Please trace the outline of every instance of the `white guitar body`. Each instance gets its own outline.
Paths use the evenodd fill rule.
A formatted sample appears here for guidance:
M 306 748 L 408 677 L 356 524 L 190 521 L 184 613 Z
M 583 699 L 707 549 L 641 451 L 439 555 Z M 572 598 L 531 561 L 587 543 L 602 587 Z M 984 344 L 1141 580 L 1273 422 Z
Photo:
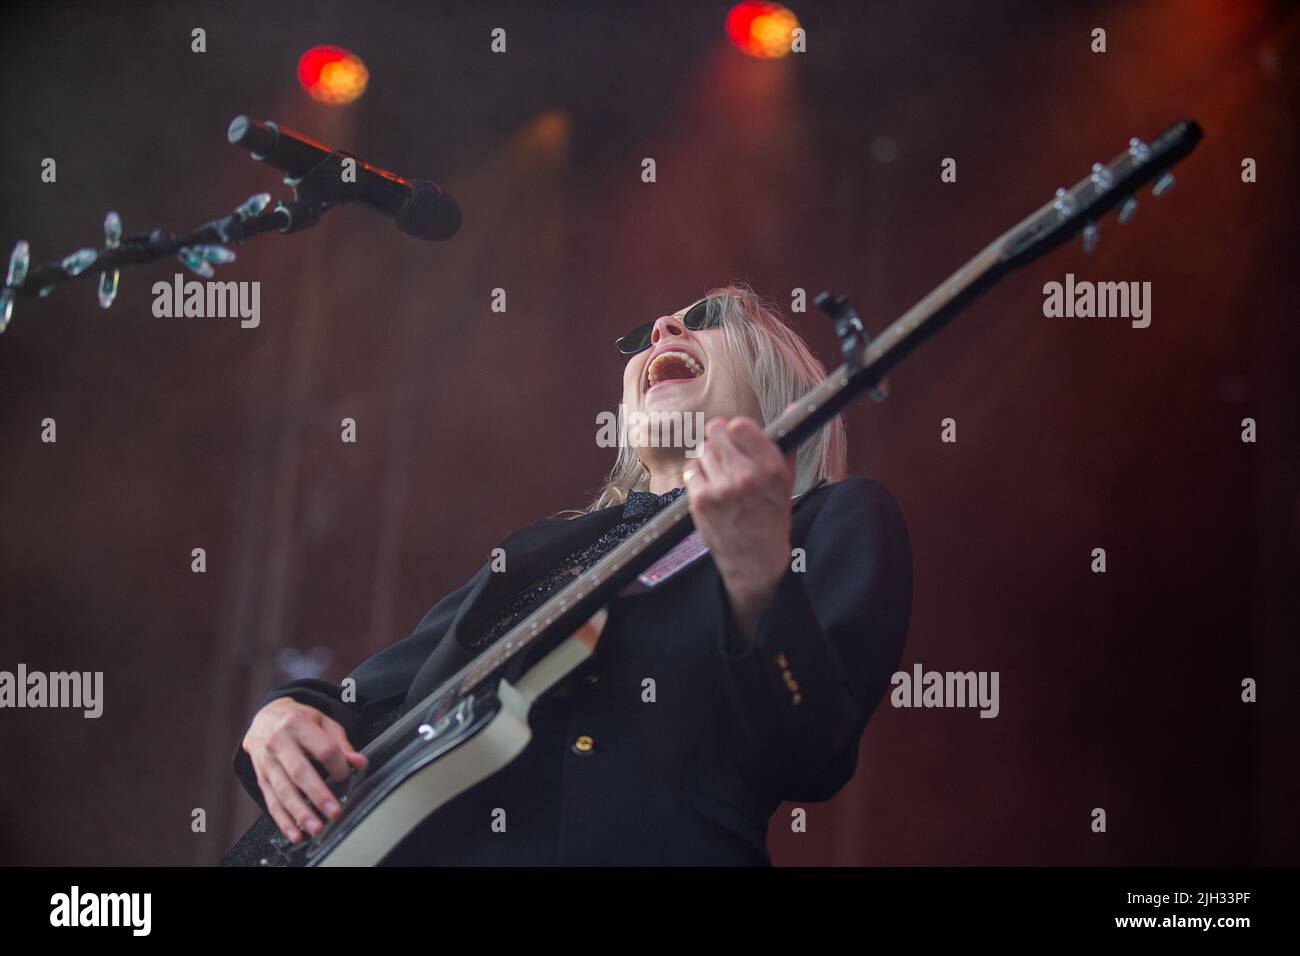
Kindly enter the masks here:
M 488 724 L 442 756 L 410 776 L 394 790 L 314 866 L 372 866 L 380 862 L 428 815 L 507 765 L 521 753 L 532 738 L 528 715 L 534 701 L 591 657 L 608 615 L 603 608 L 576 632 L 553 649 L 512 685 L 502 678 L 496 687 L 500 708 Z M 422 724 L 420 733 L 430 740 L 432 728 Z

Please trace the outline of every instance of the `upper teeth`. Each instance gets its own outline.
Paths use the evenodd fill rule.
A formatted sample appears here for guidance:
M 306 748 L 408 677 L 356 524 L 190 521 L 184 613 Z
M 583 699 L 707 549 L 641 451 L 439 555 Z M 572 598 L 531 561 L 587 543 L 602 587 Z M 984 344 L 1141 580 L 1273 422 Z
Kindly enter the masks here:
M 690 354 L 679 351 L 665 351 L 656 357 L 650 364 L 648 371 L 648 378 L 649 386 L 653 387 L 659 380 L 660 370 L 665 360 L 676 359 L 688 369 L 693 377 L 699 376 L 704 370 Z

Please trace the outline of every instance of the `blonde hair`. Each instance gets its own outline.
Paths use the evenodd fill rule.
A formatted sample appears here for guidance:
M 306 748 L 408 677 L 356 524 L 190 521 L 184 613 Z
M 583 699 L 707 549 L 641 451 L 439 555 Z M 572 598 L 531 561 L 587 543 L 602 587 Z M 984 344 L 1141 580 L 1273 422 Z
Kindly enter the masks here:
M 722 297 L 721 327 L 728 352 L 743 358 L 766 427 L 791 403 L 798 400 L 826 377 L 826 370 L 798 334 L 785 323 L 777 306 L 758 295 L 747 283 L 738 281 L 709 291 L 707 297 Z M 800 447 L 796 459 L 795 495 L 804 493 L 822 481 L 833 482 L 846 476 L 847 440 L 843 420 L 838 414 Z M 624 503 L 630 490 L 648 490 L 649 478 L 631 445 L 619 447 L 616 459 L 599 494 L 587 508 L 585 513 Z

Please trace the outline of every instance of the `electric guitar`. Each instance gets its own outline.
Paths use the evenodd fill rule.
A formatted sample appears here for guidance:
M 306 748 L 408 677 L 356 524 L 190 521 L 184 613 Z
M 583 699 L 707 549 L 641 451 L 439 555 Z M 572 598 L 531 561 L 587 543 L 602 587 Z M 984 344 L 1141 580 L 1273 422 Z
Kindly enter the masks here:
M 529 711 L 533 702 L 591 656 L 607 617 L 604 608 L 624 586 L 691 532 L 693 525 L 685 496 L 671 503 L 585 573 L 567 585 L 364 746 L 369 766 L 341 782 L 327 781 L 344 811 L 337 820 L 327 820 L 321 833 L 290 844 L 267 815 L 258 820 L 233 847 L 223 864 L 265 866 L 354 866 L 380 863 L 426 816 L 511 762 L 530 742 Z M 793 451 L 864 390 L 883 398 L 882 379 L 887 372 L 1009 271 L 1024 266 L 1081 231 L 1089 251 L 1097 240 L 1096 220 L 1118 205 L 1120 222 L 1127 222 L 1137 205 L 1131 194 L 1151 179 L 1159 196 L 1174 182 L 1170 167 L 1190 153 L 1203 135 L 1195 122 L 1182 119 L 1149 145 L 1137 139 L 1108 165 L 1094 164 L 1089 175 L 1068 190 L 1060 189 L 1053 198 L 976 255 L 874 339 L 869 338 L 856 312 L 844 299 L 822 292 L 814 302 L 833 319 L 841 343 L 843 364 L 765 429 L 785 453 Z

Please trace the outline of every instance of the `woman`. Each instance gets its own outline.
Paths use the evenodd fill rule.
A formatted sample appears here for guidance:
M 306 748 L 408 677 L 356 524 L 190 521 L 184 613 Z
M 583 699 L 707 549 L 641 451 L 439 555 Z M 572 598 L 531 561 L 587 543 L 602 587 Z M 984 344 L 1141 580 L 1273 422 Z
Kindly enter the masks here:
M 654 584 L 615 599 L 593 657 L 535 703 L 529 716 L 534 739 L 517 759 L 429 816 L 385 861 L 394 865 L 771 864 L 766 847 L 767 821 L 782 801 L 826 801 L 853 776 L 862 731 L 899 662 L 910 610 L 911 564 L 907 533 L 897 506 L 881 484 L 845 476 L 844 424 L 836 417 L 789 460 L 761 428 L 826 374 L 805 345 L 749 287 L 738 284 L 720 288 L 696 304 L 641 326 L 619 339 L 626 413 L 703 413 L 706 437 L 699 457 L 652 442 L 622 448 L 603 490 L 585 513 L 543 519 L 505 539 L 505 573 L 487 567 L 429 611 L 413 634 L 362 663 L 351 675 L 356 697 L 325 680 L 298 680 L 272 693 L 252 720 L 235 756 L 235 770 L 249 792 L 293 843 L 340 813 L 313 760 L 336 781 L 367 762 L 352 743 L 370 738 L 674 498 L 685 494 L 707 558 L 683 558 Z

